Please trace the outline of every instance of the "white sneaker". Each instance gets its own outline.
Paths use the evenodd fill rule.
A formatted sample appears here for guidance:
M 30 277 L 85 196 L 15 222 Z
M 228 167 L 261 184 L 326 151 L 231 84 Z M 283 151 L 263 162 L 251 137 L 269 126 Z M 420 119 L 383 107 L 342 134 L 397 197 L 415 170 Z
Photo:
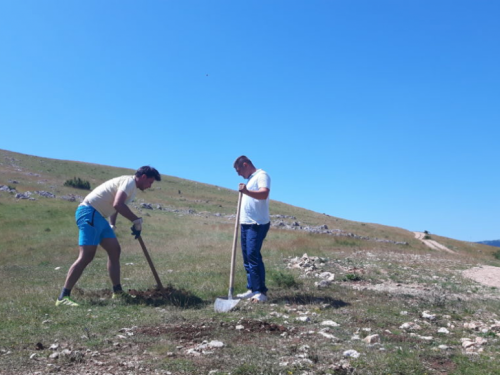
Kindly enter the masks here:
M 239 294 L 236 295 L 237 298 L 246 299 L 252 298 L 255 295 L 259 293 L 255 292 L 254 292 L 250 290 L 247 290 L 247 292 Z
M 265 294 L 260 293 L 256 293 L 251 299 L 251 302 L 266 302 L 268 298 L 267 297 Z

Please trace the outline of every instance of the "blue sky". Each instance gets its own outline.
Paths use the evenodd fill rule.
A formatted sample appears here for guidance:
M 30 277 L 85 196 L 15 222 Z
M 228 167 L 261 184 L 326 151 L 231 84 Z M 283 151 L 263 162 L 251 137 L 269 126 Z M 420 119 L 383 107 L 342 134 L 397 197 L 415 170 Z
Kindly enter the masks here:
M 241 180 L 231 167 L 235 157 L 245 154 L 272 176 L 271 199 L 350 220 L 394 226 L 469 241 L 500 239 L 498 149 L 500 130 L 500 1 L 421 0 L 237 1 L 233 0 L 173 1 L 89 0 L 73 1 L 0 1 L 0 148 L 37 156 L 132 168 L 150 163 L 165 174 L 234 189 Z

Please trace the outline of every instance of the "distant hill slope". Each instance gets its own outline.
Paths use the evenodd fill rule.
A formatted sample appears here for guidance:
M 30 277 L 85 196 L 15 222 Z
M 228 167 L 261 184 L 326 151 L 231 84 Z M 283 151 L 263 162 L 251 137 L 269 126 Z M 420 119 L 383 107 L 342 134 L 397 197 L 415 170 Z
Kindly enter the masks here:
M 58 217 L 69 217 L 61 222 L 60 226 L 68 230 L 73 229 L 72 216 L 77 205 L 89 191 L 64 185 L 67 180 L 77 178 L 89 182 L 92 189 L 108 179 L 125 174 L 133 174 L 135 170 L 74 161 L 52 159 L 23 154 L 0 149 L 0 226 L 3 232 L 0 241 L 0 250 L 5 241 L 4 232 L 14 239 L 22 236 L 13 216 L 38 218 L 50 213 Z M 166 221 L 171 225 L 171 215 L 182 216 L 188 226 L 205 233 L 209 236 L 214 230 L 213 226 L 229 224 L 234 216 L 237 199 L 237 191 L 203 183 L 166 175 L 162 175 L 162 181 L 157 183 L 150 189 L 137 195 L 132 208 L 145 217 L 152 216 L 148 221 L 151 229 L 150 236 L 154 237 L 155 225 L 160 238 Z M 420 240 L 416 239 L 414 233 L 405 229 L 378 224 L 357 222 L 319 213 L 277 201 L 272 200 L 270 207 L 273 228 L 288 232 L 329 235 L 323 239 L 327 245 L 316 245 L 317 248 L 328 248 L 333 244 L 337 243 L 352 247 L 375 247 L 380 250 L 398 250 L 418 249 L 427 252 L 428 248 Z M 480 253 L 485 255 L 494 251 L 486 246 L 481 250 L 482 244 L 460 241 L 433 234 L 432 239 L 455 252 L 459 251 L 476 255 Z M 288 245 L 300 252 L 312 251 L 299 243 Z
M 491 246 L 500 247 L 500 240 L 492 240 L 488 241 L 483 241 L 477 242 L 480 244 L 488 245 Z

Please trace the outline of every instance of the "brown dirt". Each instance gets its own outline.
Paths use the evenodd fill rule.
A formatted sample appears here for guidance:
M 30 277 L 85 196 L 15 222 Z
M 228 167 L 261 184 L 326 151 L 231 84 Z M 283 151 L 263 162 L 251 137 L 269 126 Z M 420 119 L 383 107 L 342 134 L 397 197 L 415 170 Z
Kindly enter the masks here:
M 149 289 L 145 291 L 141 291 L 134 289 L 128 291 L 129 294 L 134 297 L 134 303 L 157 306 L 166 305 L 173 305 L 181 307 L 196 307 L 204 304 L 204 301 L 200 298 L 187 291 L 176 289 L 171 286 L 167 286 L 162 290 L 158 289 Z

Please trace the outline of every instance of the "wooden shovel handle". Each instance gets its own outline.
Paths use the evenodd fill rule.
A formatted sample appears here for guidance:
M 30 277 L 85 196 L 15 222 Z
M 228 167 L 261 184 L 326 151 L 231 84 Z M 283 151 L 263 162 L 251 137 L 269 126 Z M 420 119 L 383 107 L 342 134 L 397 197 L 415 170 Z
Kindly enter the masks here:
M 235 271 L 236 251 L 238 236 L 239 225 L 240 219 L 240 212 L 242 197 L 243 194 L 240 190 L 238 198 L 236 218 L 235 223 L 233 241 L 232 247 L 231 264 L 230 273 L 229 288 L 228 299 L 232 299 L 233 289 L 234 291 L 234 275 Z
M 156 270 L 147 250 L 143 240 L 141 236 L 139 236 L 138 239 L 145 256 L 150 267 L 157 284 L 161 291 L 164 291 L 164 289 Z

